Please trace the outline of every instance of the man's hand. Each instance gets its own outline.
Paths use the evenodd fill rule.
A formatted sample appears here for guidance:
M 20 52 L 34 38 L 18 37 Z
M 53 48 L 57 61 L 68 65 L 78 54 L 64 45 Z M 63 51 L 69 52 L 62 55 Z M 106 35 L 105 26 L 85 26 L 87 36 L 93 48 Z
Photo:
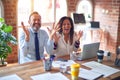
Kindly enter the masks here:
M 21 22 L 21 25 L 25 34 L 25 40 L 28 41 L 29 41 L 29 32 L 27 28 L 25 27 L 23 22 Z

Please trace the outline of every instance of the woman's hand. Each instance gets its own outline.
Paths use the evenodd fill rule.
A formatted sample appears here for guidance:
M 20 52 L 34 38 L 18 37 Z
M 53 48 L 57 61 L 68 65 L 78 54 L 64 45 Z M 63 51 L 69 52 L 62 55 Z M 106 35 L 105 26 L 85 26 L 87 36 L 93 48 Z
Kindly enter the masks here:
M 21 25 L 25 34 L 25 40 L 28 41 L 29 41 L 29 32 L 27 28 L 25 27 L 23 22 L 21 22 Z
M 53 27 L 54 28 L 50 29 L 47 27 L 48 30 L 50 35 L 50 39 L 54 39 L 55 43 L 57 43 L 60 37 L 61 36 L 57 36 L 56 32 L 58 32 L 60 30 L 59 25 L 58 23 L 56 26 L 54 22 Z
M 80 30 L 77 35 L 77 40 L 79 41 L 83 34 L 83 31 Z

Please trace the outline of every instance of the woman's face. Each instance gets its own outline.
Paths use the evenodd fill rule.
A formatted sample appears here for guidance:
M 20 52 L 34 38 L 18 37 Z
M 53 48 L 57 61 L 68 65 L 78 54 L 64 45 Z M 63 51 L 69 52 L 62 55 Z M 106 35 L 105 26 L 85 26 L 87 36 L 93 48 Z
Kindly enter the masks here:
M 69 20 L 67 19 L 66 18 L 63 22 L 62 27 L 63 34 L 69 34 L 70 33 L 71 25 Z

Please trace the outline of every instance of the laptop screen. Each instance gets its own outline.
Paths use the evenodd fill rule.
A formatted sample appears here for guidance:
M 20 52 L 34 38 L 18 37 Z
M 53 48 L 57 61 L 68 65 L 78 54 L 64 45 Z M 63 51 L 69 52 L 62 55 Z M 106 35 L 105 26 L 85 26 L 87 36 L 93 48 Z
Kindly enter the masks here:
M 97 43 L 92 43 L 83 45 L 83 50 L 80 55 L 79 57 L 81 61 L 82 60 L 92 58 L 97 56 L 97 52 L 99 49 L 100 42 L 95 42 Z

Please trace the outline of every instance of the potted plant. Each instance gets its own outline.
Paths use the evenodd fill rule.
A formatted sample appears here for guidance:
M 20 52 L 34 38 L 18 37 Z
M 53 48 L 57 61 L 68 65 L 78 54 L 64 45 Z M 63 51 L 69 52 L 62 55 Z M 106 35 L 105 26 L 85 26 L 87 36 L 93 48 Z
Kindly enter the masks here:
M 17 42 L 16 38 L 11 34 L 11 33 L 13 29 L 13 27 L 9 25 L 6 24 L 4 18 L 0 18 L 0 65 L 6 65 L 6 62 L 5 61 L 7 57 L 12 51 L 12 49 L 10 45 L 18 43 Z

